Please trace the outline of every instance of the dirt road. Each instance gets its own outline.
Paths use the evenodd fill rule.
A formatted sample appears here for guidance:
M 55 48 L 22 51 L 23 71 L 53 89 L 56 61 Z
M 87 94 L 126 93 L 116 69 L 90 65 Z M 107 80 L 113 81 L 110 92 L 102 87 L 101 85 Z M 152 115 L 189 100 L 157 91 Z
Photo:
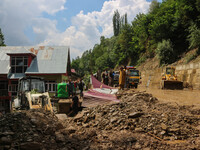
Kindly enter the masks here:
M 145 92 L 150 93 L 155 97 L 159 99 L 159 101 L 166 102 L 175 102 L 179 104 L 180 105 L 196 105 L 200 106 L 200 91 L 198 90 L 191 90 L 187 89 L 181 90 L 164 90 L 153 88 L 146 88 L 143 86 L 139 86 L 137 90 L 136 88 L 136 91 L 147 91 Z

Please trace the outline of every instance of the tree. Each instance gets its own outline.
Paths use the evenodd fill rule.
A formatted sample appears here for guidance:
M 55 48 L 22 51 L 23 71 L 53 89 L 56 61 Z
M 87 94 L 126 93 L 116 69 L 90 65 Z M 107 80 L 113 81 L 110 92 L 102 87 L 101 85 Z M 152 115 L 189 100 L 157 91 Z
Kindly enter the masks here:
M 159 8 L 160 3 L 156 0 L 152 0 L 152 1 L 149 8 L 149 13 L 156 13 L 156 12 Z
M 172 44 L 170 40 L 163 40 L 162 42 L 158 43 L 158 45 L 156 51 L 157 54 L 159 59 L 160 59 L 160 64 L 168 64 L 173 62 L 174 60 L 173 61 L 174 57 L 173 55 L 174 53 Z
M 4 36 L 2 32 L 1 31 L 1 27 L 0 29 L 0 46 L 6 46 L 4 42 Z
M 118 36 L 120 29 L 120 15 L 117 9 L 114 13 L 113 18 L 113 26 L 114 36 Z
M 198 29 L 197 25 L 193 23 L 192 24 L 189 28 L 189 32 L 190 34 L 188 36 L 188 40 L 190 44 L 189 48 L 200 48 L 200 29 Z

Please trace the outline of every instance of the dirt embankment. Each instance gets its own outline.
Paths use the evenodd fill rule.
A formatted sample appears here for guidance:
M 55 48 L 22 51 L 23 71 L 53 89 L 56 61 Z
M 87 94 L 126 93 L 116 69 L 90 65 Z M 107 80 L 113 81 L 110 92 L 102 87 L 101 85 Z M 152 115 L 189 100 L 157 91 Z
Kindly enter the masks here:
M 39 111 L 28 111 L 5 115 L 0 118 L 0 143 L 2 149 L 72 149 L 143 149 L 147 150 L 154 149 L 200 149 L 200 108 L 192 106 L 183 106 L 160 102 L 150 94 L 142 92 L 135 92 L 132 90 L 120 92 L 119 95 L 121 102 L 113 104 L 106 105 L 89 108 L 86 108 L 75 117 L 71 118 L 66 118 L 66 120 L 61 122 L 52 114 Z
M 189 63 L 184 62 L 184 56 L 182 59 L 175 63 L 168 66 L 172 66 L 176 67 L 176 72 L 177 78 L 179 81 L 183 81 L 183 83 L 184 87 L 192 89 L 200 90 L 200 55 L 198 58 L 193 61 L 192 61 Z M 162 74 L 166 71 L 165 70 L 166 66 L 161 67 L 160 68 L 158 59 L 156 57 L 152 59 L 148 59 L 145 63 L 141 64 L 138 68 L 141 72 L 142 77 L 141 82 L 142 80 L 142 86 L 146 86 L 156 88 L 160 88 L 160 83 Z

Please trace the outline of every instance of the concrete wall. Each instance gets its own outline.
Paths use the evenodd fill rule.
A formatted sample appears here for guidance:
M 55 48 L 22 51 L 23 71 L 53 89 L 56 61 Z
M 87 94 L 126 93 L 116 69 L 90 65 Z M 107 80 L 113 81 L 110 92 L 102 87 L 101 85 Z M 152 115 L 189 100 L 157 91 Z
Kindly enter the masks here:
M 192 63 L 185 65 L 177 65 L 176 68 L 176 73 L 178 77 L 179 75 L 180 80 L 184 82 L 184 86 L 193 88 L 194 89 L 200 89 L 200 64 L 199 62 L 197 63 Z
M 176 65 L 176 73 L 178 80 L 183 81 L 184 85 L 184 87 L 186 87 L 194 89 L 200 89 L 200 63 L 189 63 L 191 64 L 181 65 Z M 165 71 L 165 67 L 155 68 L 144 68 L 139 67 L 139 69 L 141 72 L 142 77 L 141 82 L 142 80 L 142 86 L 146 86 L 151 87 L 160 88 L 160 84 L 162 73 L 166 72 Z

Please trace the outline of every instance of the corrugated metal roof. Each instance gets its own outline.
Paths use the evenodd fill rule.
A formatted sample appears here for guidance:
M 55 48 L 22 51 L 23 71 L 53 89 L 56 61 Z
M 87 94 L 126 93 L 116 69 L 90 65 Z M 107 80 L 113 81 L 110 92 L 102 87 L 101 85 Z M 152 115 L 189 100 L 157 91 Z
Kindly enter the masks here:
M 9 71 L 10 65 L 10 61 L 9 63 L 10 57 L 6 54 L 9 53 L 15 53 L 13 54 L 22 53 L 31 53 L 35 55 L 36 55 L 30 66 L 27 70 L 26 73 L 31 74 L 47 74 L 62 73 L 66 73 L 67 65 L 68 51 L 69 47 L 67 46 L 22 46 L 18 47 L 12 46 L 7 46 L 5 47 L 0 47 L 0 74 L 7 74 Z

